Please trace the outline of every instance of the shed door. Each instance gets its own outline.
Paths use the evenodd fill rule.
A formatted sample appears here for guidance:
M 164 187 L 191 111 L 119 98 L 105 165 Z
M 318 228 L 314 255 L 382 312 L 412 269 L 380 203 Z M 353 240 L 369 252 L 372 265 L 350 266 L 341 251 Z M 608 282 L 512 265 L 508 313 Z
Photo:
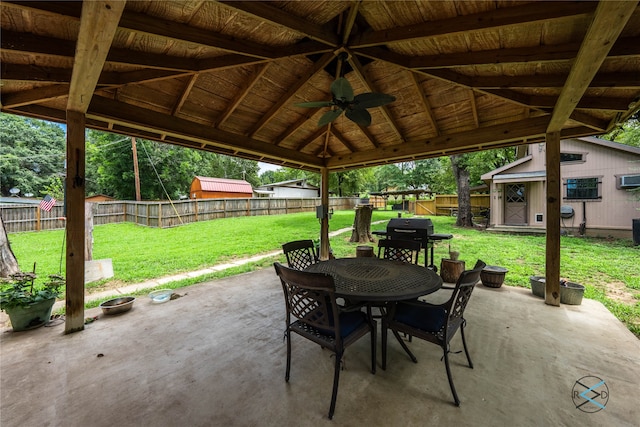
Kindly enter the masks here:
M 526 185 L 523 183 L 517 183 L 515 184 L 506 184 L 505 186 L 504 225 L 527 225 L 527 202 Z

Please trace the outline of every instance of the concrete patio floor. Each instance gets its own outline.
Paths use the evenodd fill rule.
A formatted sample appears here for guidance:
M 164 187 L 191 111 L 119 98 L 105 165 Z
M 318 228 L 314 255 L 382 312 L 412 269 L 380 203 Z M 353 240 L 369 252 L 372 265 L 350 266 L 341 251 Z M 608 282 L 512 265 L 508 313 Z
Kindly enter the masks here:
M 623 426 L 639 425 L 640 407 L 637 402 L 640 380 L 640 341 L 598 302 L 584 299 L 581 306 L 548 307 L 526 289 L 504 286 L 496 290 L 478 285 L 467 309 L 467 337 L 475 369 L 466 367 L 464 353 L 451 355 L 453 375 L 462 406 L 454 407 L 439 347 L 416 339 L 409 344 L 419 361 L 412 363 L 395 340 L 390 340 L 388 370 L 370 374 L 369 341 L 367 336 L 346 350 L 346 368 L 342 371 L 334 421 L 327 420 L 331 389 L 333 360 L 328 351 L 294 335 L 291 380 L 285 383 L 284 303 L 280 284 L 272 268 L 178 289 L 181 297 L 164 304 L 153 305 L 146 297 L 139 297 L 130 313 L 100 318 L 81 332 L 64 336 L 62 325 L 15 333 L 5 329 L 0 335 L 0 426 L 313 426 L 322 425 L 361 426 L 453 425 L 460 426 L 540 425 Z M 606 408 L 596 413 L 584 413 L 573 404 L 572 391 L 577 380 L 587 375 L 603 379 L 610 393 Z M 452 343 L 453 352 L 462 348 L 459 336 Z M 87 317 L 101 314 L 99 309 L 87 310 Z

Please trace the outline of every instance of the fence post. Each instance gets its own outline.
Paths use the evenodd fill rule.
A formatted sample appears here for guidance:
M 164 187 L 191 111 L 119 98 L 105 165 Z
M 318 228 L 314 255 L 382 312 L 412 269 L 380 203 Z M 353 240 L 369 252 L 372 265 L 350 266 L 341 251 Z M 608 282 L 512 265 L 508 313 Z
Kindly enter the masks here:
M 198 210 L 198 203 L 197 199 L 194 199 L 194 206 L 195 218 L 195 222 L 197 222 L 199 221 Z
M 251 216 L 251 212 L 250 199 L 247 198 L 246 201 L 246 209 L 247 215 L 245 216 Z
M 35 207 L 36 211 L 36 231 L 41 231 L 41 211 L 39 208 L 39 206 Z
M 161 228 L 162 228 L 162 205 L 160 201 L 158 204 L 158 227 Z

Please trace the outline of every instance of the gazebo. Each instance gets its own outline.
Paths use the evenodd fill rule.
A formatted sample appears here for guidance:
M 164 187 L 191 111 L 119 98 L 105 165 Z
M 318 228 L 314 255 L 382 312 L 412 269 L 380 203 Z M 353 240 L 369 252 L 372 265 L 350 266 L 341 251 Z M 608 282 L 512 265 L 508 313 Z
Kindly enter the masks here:
M 74 2 L 2 2 L 1 87 L 2 112 L 67 123 L 67 310 L 66 333 L 83 329 L 84 260 L 85 127 L 319 172 L 323 210 L 328 211 L 328 175 L 336 171 L 535 142 L 546 143 L 547 191 L 546 303 L 559 306 L 560 237 L 560 138 L 602 134 L 628 118 L 640 108 L 640 13 L 637 1 L 564 2 L 422 1 L 246 1 L 94 1 Z M 343 113 L 329 123 L 317 126 L 327 108 L 302 108 L 297 103 L 332 100 L 331 83 L 344 76 L 356 95 L 374 91 L 394 96 L 394 103 L 368 108 L 371 125 L 358 124 Z M 321 222 L 321 257 L 328 258 L 328 215 Z

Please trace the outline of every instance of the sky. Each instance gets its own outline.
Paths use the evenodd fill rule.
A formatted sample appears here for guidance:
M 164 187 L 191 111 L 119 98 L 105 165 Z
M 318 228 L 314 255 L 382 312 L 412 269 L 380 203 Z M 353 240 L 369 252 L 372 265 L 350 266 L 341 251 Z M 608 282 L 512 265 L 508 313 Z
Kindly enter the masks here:
M 275 165 L 267 163 L 262 162 L 258 162 L 259 168 L 260 168 L 259 173 L 260 174 L 261 174 L 269 170 L 276 170 L 280 168 L 280 166 Z

